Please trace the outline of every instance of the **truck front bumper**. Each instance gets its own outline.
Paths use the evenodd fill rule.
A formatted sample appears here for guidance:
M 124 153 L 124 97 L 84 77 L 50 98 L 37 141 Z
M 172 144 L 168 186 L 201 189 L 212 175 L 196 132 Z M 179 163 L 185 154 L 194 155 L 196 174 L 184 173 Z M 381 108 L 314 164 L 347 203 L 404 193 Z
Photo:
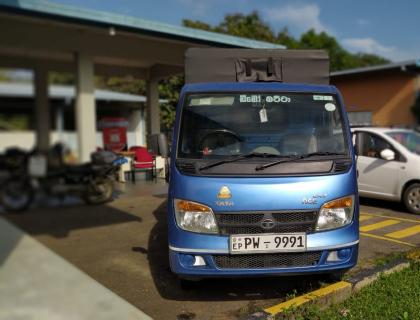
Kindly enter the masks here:
M 229 277 L 276 275 L 294 275 L 316 273 L 331 273 L 349 269 L 355 266 L 357 262 L 359 237 L 357 229 L 358 223 L 353 223 L 343 228 L 329 231 L 308 234 L 306 251 L 287 253 L 272 253 L 229 255 L 229 237 L 196 234 L 189 232 L 178 230 L 183 235 L 177 239 L 182 239 L 182 245 L 174 243 L 169 243 L 169 251 L 170 267 L 174 273 L 184 278 Z M 186 246 L 187 242 L 196 246 Z

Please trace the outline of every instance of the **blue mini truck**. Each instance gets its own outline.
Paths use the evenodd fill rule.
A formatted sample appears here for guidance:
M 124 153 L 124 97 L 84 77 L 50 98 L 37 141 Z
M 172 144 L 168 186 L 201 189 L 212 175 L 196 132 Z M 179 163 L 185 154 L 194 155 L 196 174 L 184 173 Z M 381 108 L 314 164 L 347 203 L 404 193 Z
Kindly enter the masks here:
M 186 84 L 182 89 L 177 107 L 171 161 L 168 204 L 169 257 L 171 270 L 182 279 L 192 279 L 212 277 L 235 277 L 327 273 L 337 278 L 357 263 L 359 232 L 359 205 L 358 201 L 355 158 L 348 121 L 342 98 L 336 88 L 328 84 L 328 68 L 325 72 L 326 53 L 315 51 L 298 52 L 296 60 L 294 51 L 253 50 L 195 49 L 187 53 L 186 72 Z M 197 71 L 200 65 L 206 74 Z M 223 59 L 217 63 L 219 52 Z

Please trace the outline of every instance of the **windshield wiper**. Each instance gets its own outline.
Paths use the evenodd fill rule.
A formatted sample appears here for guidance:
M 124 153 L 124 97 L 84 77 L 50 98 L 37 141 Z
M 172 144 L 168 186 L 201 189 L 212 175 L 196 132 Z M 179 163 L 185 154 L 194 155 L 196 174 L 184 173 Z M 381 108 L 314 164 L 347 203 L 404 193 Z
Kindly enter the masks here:
M 264 158 L 273 157 L 277 157 L 280 155 L 268 153 L 251 152 L 251 153 L 237 155 L 237 156 L 222 160 L 206 165 L 202 166 L 198 168 L 199 171 L 207 169 L 221 165 L 227 163 L 235 162 L 242 159 L 257 157 Z
M 255 168 L 256 171 L 260 171 L 272 166 L 278 165 L 278 164 L 296 161 L 316 156 L 334 156 L 338 155 L 342 156 L 346 156 L 349 155 L 345 153 L 327 152 L 314 152 L 312 153 L 304 154 L 300 155 L 296 155 L 286 156 L 288 157 L 274 162 L 272 162 L 264 165 L 260 165 Z

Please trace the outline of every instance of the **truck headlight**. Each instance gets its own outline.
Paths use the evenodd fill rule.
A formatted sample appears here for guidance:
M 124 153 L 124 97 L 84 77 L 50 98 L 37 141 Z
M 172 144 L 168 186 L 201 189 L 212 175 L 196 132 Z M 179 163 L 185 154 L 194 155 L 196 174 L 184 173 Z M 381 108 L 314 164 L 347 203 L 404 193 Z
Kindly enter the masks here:
M 334 200 L 326 203 L 321 207 L 318 218 L 316 227 L 316 231 L 333 229 L 341 227 L 351 223 L 353 218 L 354 208 L 354 197 L 353 195 Z
M 212 209 L 204 205 L 186 200 L 174 199 L 174 203 L 175 215 L 178 226 L 182 229 L 188 231 L 200 233 L 209 233 L 213 234 L 218 233 L 218 229 Z

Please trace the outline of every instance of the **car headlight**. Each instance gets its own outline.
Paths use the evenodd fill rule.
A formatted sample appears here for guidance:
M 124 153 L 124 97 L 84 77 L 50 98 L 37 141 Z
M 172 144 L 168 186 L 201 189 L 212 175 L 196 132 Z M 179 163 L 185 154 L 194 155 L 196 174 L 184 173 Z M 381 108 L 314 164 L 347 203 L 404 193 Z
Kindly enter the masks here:
M 333 229 L 341 227 L 351 223 L 353 218 L 354 208 L 354 197 L 353 195 L 334 200 L 326 203 L 322 206 L 320 210 L 316 227 L 316 231 Z
M 174 199 L 174 203 L 175 215 L 178 226 L 182 229 L 188 231 L 200 233 L 209 233 L 213 234 L 218 233 L 218 229 L 212 209 L 204 205 L 186 200 Z

